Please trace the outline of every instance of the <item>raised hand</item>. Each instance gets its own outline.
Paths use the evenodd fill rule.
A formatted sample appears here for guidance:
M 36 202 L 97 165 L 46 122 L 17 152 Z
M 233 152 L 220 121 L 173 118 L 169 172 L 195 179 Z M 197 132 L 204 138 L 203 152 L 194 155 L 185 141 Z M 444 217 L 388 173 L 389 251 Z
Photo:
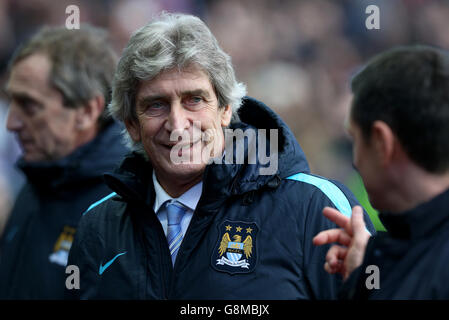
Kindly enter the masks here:
M 363 219 L 363 209 L 359 206 L 355 206 L 352 210 L 352 214 L 351 218 L 347 217 L 334 208 L 326 207 L 323 210 L 324 216 L 335 223 L 342 228 L 336 229 L 331 229 L 318 233 L 313 240 L 314 245 L 321 245 L 335 243 L 329 250 L 326 256 L 326 261 L 324 265 L 325 270 L 330 274 L 341 273 L 345 281 L 348 278 L 352 271 L 362 264 L 366 246 L 371 235 L 366 229 L 365 223 Z

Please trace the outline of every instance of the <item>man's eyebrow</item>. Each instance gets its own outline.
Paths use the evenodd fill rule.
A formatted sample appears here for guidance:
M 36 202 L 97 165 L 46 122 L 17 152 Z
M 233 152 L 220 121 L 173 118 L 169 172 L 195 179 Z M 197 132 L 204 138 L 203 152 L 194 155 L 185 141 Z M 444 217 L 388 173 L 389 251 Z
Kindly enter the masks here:
M 210 98 L 210 95 L 208 91 L 206 90 L 200 89 L 197 89 L 193 90 L 183 91 L 182 94 L 186 96 L 204 96 L 206 98 Z
M 17 92 L 8 90 L 7 87 L 4 87 L 4 91 L 8 98 L 8 99 L 12 100 L 15 99 L 15 100 L 24 102 L 26 101 L 34 103 L 40 106 L 42 106 L 42 103 L 40 99 L 35 97 L 31 95 L 26 92 L 19 91 Z
M 7 90 L 5 91 L 9 98 L 13 98 L 17 99 L 26 100 L 36 101 L 37 103 L 37 99 L 28 94 L 24 92 L 19 92 L 7 91 Z
M 139 105 L 143 105 L 152 102 L 156 100 L 162 100 L 167 98 L 163 95 L 147 95 L 138 99 L 137 104 Z
M 170 98 L 167 96 L 158 94 L 152 95 L 151 94 L 142 97 L 137 100 L 137 104 L 140 105 L 144 105 L 151 102 L 158 100 L 167 100 Z M 201 89 L 195 89 L 193 90 L 189 90 L 183 91 L 181 92 L 181 96 L 202 96 L 208 99 L 210 98 L 210 94 L 207 90 Z

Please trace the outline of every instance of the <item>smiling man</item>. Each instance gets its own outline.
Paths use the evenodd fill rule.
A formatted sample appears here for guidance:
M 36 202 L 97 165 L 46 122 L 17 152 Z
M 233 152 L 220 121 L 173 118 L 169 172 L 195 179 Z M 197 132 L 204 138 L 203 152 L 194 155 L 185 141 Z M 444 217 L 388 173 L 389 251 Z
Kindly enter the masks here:
M 120 125 L 107 115 L 105 108 L 111 98 L 110 89 L 117 59 L 116 54 L 108 43 L 107 34 L 102 30 L 85 25 L 79 30 L 67 30 L 61 27 L 44 27 L 19 48 L 11 60 L 6 91 L 10 99 L 6 128 L 16 134 L 24 154 L 17 164 L 27 178 L 26 184 L 19 194 L 0 242 L 0 299 L 62 299 L 64 295 L 65 268 L 69 251 L 81 213 L 92 203 L 110 192 L 102 179 L 103 172 L 114 169 L 127 150 L 116 141 L 120 135 Z
M 335 225 L 322 218 L 321 211 L 326 204 L 349 213 L 356 202 L 350 192 L 341 184 L 310 174 L 305 156 L 288 127 L 274 112 L 262 103 L 245 95 L 245 87 L 236 81 L 230 57 L 224 53 L 205 24 L 196 17 L 178 14 L 162 14 L 132 36 L 120 59 L 116 73 L 110 112 L 126 125 L 125 137 L 134 151 L 115 172 L 105 176 L 107 184 L 115 191 L 102 201 L 94 204 L 84 215 L 70 252 L 69 263 L 80 267 L 80 289 L 69 292 L 80 299 L 333 299 L 341 282 L 341 277 L 327 274 L 318 262 L 325 257 L 326 249 L 312 246 L 312 237 L 315 232 Z M 256 146 L 271 151 L 278 157 L 278 170 L 270 174 L 260 174 L 261 161 L 249 162 Z M 252 134 L 225 135 L 224 131 L 237 129 Z M 278 134 L 261 138 L 265 129 L 275 130 Z M 239 158 L 238 147 L 244 147 L 243 164 Z M 366 214 L 368 229 L 374 231 Z
M 227 127 L 230 123 L 232 112 L 230 105 L 219 109 L 218 100 L 207 74 L 197 66 L 193 65 L 182 70 L 172 69 L 164 71 L 151 80 L 143 81 L 139 86 L 136 98 L 136 109 L 137 121 L 127 120 L 125 122 L 133 142 L 141 142 L 146 154 L 153 166 L 157 171 L 156 175 L 163 188 L 170 194 L 177 197 L 201 181 L 204 167 L 209 159 L 202 159 L 197 162 L 193 161 L 193 155 L 201 154 L 206 148 L 207 141 L 203 138 L 205 132 L 212 132 L 216 134 L 211 140 L 220 142 L 212 152 L 211 157 L 221 155 L 224 144 L 224 136 L 222 127 Z M 176 146 L 178 141 L 173 139 L 177 132 L 181 138 L 185 132 L 187 137 L 198 137 L 193 140 L 185 138 L 187 147 L 178 144 L 179 157 L 184 155 L 188 161 L 177 163 L 173 160 L 172 148 Z M 194 135 L 196 129 L 200 134 Z M 199 123 L 199 127 L 194 126 Z

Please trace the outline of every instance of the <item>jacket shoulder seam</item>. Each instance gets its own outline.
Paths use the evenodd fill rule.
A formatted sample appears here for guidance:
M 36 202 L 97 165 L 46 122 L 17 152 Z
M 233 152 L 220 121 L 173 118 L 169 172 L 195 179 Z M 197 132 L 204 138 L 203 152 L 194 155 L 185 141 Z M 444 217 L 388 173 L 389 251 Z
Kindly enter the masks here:
M 284 179 L 296 181 L 312 185 L 318 189 L 325 194 L 327 198 L 331 201 L 340 212 L 349 217 L 351 217 L 352 212 L 352 208 L 350 202 L 348 198 L 342 190 L 334 183 L 325 178 L 309 174 L 303 173 L 297 173 Z

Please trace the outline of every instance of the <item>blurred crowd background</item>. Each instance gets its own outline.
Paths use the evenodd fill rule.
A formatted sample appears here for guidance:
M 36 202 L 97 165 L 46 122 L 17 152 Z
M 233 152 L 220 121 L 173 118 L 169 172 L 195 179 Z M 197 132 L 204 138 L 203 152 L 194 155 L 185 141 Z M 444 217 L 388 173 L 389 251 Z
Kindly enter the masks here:
M 375 219 L 375 215 L 367 200 L 359 177 L 352 167 L 351 142 L 346 135 L 343 127 L 344 119 L 350 105 L 351 97 L 349 82 L 353 74 L 373 55 L 396 45 L 418 43 L 429 44 L 449 49 L 449 1 L 409 0 L 297 0 L 276 1 L 272 0 L 0 0 L 0 84 L 3 88 L 7 79 L 6 69 L 8 60 L 16 48 L 43 25 L 64 25 L 67 18 L 66 6 L 77 5 L 80 9 L 80 21 L 109 29 L 116 50 L 120 53 L 133 31 L 142 26 L 155 14 L 161 11 L 192 13 L 205 20 L 225 51 L 231 55 L 238 79 L 247 85 L 249 95 L 261 100 L 274 109 L 289 125 L 306 154 L 313 173 L 340 180 L 349 186 Z M 0 93 L 0 231 L 20 186 L 23 182 L 23 176 L 13 166 L 20 154 L 20 150 L 11 134 L 6 132 L 5 125 L 8 103 L 6 97 Z M 380 8 L 380 30 L 366 30 L 365 21 L 369 15 L 365 10 L 372 3 Z M 376 227 L 381 228 L 377 220 Z

